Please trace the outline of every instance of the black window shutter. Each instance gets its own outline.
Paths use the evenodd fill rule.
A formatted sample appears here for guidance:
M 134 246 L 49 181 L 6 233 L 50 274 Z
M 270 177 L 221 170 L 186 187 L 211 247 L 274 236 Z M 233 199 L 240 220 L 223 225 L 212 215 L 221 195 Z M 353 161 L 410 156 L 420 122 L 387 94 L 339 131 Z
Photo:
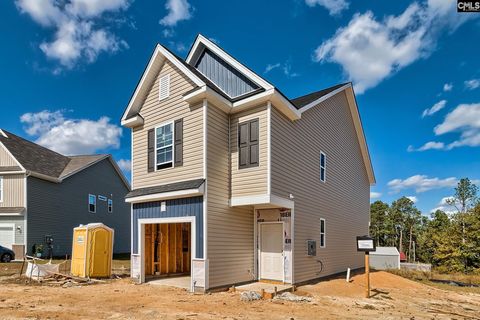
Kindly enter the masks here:
M 148 172 L 152 172 L 154 171 L 155 163 L 154 165 L 155 159 L 155 131 L 154 129 L 150 129 L 149 131 L 148 129 L 148 161 L 147 159 L 148 165 Z
M 238 136 L 239 158 L 239 168 L 244 168 L 251 167 L 259 165 L 259 123 L 258 119 L 255 119 L 239 124 Z
M 259 130 L 259 124 L 258 119 L 257 119 L 250 121 L 250 127 L 249 134 L 250 132 L 249 142 L 250 146 L 249 147 L 249 161 L 250 166 L 258 166 L 259 162 L 259 146 L 258 142 Z
M 180 119 L 175 121 L 174 130 L 174 139 L 175 137 L 174 146 L 174 160 L 175 166 L 182 166 L 183 164 L 183 119 Z

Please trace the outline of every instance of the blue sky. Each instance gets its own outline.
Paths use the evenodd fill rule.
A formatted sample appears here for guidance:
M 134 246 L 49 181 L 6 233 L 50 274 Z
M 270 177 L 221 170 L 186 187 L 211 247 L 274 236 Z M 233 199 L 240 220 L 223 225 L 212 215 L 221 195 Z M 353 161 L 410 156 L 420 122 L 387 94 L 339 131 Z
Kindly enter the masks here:
M 480 13 L 456 14 L 455 1 L 435 0 L 412 2 L 400 1 L 302 0 L 267 2 L 170 0 L 164 1 L 100 0 L 20 0 L 0 2 L 0 34 L 3 44 L 0 53 L 0 84 L 2 91 L 0 127 L 59 151 L 70 154 L 110 152 L 127 169 L 130 156 L 130 132 L 119 125 L 119 120 L 156 43 L 162 43 L 184 57 L 198 32 L 204 34 L 292 98 L 345 81 L 353 81 L 377 180 L 372 192 L 377 198 L 389 202 L 403 195 L 416 197 L 416 205 L 425 213 L 441 205 L 442 198 L 450 196 L 458 178 L 480 179 L 480 18 Z

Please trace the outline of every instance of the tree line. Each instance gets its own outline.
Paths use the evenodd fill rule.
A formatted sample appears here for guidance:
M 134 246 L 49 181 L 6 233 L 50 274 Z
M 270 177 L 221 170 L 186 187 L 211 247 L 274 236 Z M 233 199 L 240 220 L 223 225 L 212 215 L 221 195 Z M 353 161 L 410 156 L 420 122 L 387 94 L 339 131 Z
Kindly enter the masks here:
M 413 201 L 406 197 L 402 197 L 390 204 L 380 201 L 376 201 L 371 204 L 371 211 L 370 234 L 374 239 L 377 246 L 395 246 L 400 252 L 404 252 L 408 261 L 430 263 L 440 272 L 475 272 L 480 273 L 480 204 L 477 194 L 479 188 L 466 177 L 459 181 L 452 196 L 445 201 L 453 209 L 446 212 L 438 209 L 428 217 L 424 215 L 416 207 Z

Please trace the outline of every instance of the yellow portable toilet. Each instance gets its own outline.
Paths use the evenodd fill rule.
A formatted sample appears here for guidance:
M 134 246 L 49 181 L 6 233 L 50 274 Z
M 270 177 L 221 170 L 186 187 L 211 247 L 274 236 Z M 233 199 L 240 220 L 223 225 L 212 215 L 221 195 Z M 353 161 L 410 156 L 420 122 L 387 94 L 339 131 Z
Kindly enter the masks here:
M 71 273 L 75 276 L 93 278 L 107 277 L 111 276 L 113 248 L 113 242 L 114 230 L 101 223 L 92 223 L 74 228 L 73 235 Z

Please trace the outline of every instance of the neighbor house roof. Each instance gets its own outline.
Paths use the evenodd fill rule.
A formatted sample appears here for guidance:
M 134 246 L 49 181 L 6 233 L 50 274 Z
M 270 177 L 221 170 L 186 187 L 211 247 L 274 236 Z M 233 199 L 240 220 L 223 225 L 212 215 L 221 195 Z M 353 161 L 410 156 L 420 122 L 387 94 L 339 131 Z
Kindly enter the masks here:
M 122 179 L 126 186 L 130 189 L 130 185 L 114 160 L 109 154 L 89 155 L 67 156 L 61 154 L 22 138 L 5 130 L 0 130 L 3 134 L 0 134 L 0 147 L 2 144 L 18 163 L 20 166 L 4 167 L 0 167 L 0 172 L 17 171 L 21 171 L 25 170 L 27 174 L 31 174 L 39 178 L 55 182 L 59 182 L 83 170 L 104 159 L 109 159 L 115 169 Z

